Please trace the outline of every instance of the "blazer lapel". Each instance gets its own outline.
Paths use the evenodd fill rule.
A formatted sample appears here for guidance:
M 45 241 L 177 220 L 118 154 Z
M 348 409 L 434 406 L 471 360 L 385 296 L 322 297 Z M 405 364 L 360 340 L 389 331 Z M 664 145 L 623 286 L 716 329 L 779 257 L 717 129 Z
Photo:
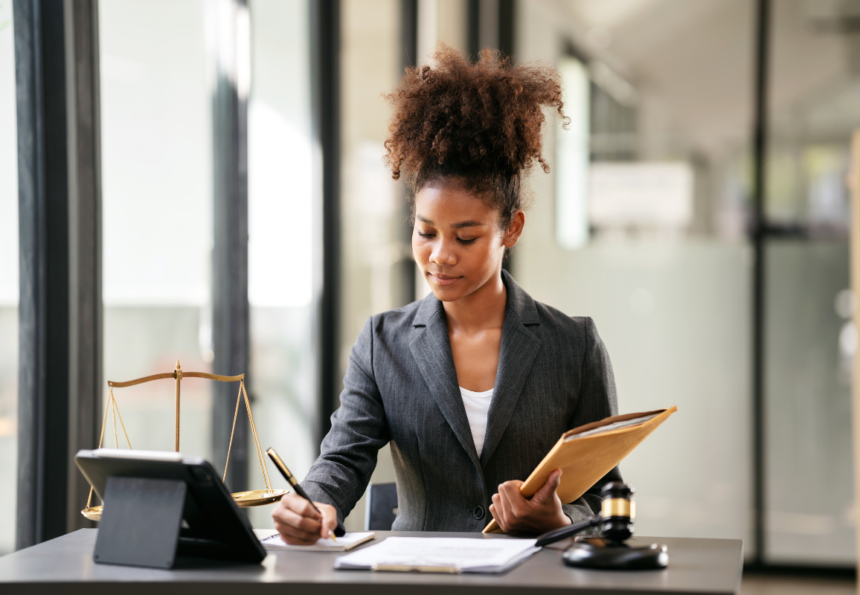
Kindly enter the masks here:
M 460 392 L 452 355 L 446 322 L 441 302 L 431 294 L 420 305 L 413 324 L 415 336 L 410 343 L 411 352 L 431 393 L 443 415 L 461 444 L 475 464 L 480 468 L 480 464 Z
M 531 297 L 517 285 L 507 272 L 503 271 L 503 276 L 508 292 L 508 299 L 501 343 L 498 369 L 495 384 L 495 390 L 488 416 L 487 428 L 481 456 L 481 464 L 486 465 L 500 441 L 510 421 L 526 381 L 541 347 L 541 342 L 526 325 L 536 325 L 540 323 L 536 307 Z

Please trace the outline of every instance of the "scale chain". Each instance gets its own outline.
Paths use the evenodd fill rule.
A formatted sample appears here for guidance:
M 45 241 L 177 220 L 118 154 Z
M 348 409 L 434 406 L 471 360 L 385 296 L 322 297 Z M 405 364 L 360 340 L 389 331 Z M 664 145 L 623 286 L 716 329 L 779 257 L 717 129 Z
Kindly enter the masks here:
M 226 475 L 229 463 L 230 454 L 231 454 L 233 438 L 238 415 L 239 406 L 241 402 L 242 394 L 242 388 L 243 382 L 240 382 L 240 386 L 239 393 L 237 399 L 236 408 L 234 414 L 234 418 L 231 431 L 230 441 L 228 447 L 228 451 L 225 463 L 225 467 L 222 478 L 222 483 L 226 483 Z
M 119 418 L 120 423 L 124 433 L 129 449 L 129 451 L 133 449 L 129 438 L 120 412 L 115 398 L 111 389 L 110 395 L 114 405 L 114 409 Z
M 116 416 L 119 415 L 120 422 L 130 450 L 132 448 L 125 426 L 118 408 L 118 405 L 113 394 L 112 388 L 109 388 L 109 395 L 106 406 L 98 445 L 98 449 L 102 447 L 106 428 L 106 424 L 109 412 L 113 412 L 115 441 L 118 448 L 118 440 L 116 422 Z M 86 508 L 90 508 L 94 488 L 91 486 L 88 497 Z
M 249 399 L 244 385 L 244 381 L 240 381 L 240 385 L 231 432 L 224 472 L 222 478 L 222 482 L 226 482 L 226 475 L 228 467 L 236 425 L 238 417 L 239 407 L 244 395 L 244 399 L 254 440 L 254 445 L 265 484 L 268 492 L 272 492 L 273 490 L 267 470 L 264 461 L 263 454 L 255 424 L 251 411 Z
M 111 394 L 112 404 L 114 405 L 112 408 L 112 413 L 113 425 L 115 441 L 115 448 L 119 449 L 118 448 L 118 431 L 117 433 L 118 428 L 117 424 L 116 407 L 114 402 L 113 404 L 113 397 Z
M 272 487 L 265 464 L 265 460 L 253 417 L 250 406 L 250 401 L 243 383 L 241 383 L 240 387 L 243 392 L 250 423 L 255 442 L 255 445 L 264 480 L 268 491 L 272 493 Z

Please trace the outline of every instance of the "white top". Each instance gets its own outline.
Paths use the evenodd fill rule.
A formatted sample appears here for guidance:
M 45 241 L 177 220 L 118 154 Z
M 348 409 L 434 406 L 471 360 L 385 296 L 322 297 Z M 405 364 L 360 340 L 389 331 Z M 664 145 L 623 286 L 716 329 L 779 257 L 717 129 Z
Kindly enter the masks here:
M 488 390 L 483 392 L 476 392 L 460 387 L 460 390 L 478 456 L 481 456 L 487 425 L 488 413 L 494 392 L 494 388 Z

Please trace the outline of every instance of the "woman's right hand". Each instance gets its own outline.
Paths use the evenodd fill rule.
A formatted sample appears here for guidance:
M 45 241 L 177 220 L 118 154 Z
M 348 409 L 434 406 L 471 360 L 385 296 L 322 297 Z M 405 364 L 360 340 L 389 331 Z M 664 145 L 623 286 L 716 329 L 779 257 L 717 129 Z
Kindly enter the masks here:
M 323 515 L 318 514 L 307 500 L 294 493 L 290 493 L 283 496 L 272 513 L 273 520 L 282 540 L 289 545 L 311 545 L 321 538 L 328 538 L 331 531 L 337 527 L 337 512 L 333 506 L 318 502 L 313 502 Z

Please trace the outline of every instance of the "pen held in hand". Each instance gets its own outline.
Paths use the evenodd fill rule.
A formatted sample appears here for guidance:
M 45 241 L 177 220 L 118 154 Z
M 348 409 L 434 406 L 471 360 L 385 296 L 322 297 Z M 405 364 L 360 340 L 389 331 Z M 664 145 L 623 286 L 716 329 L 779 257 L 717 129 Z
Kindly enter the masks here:
M 299 483 L 286 466 L 274 449 L 270 447 L 266 452 L 284 478 L 285 478 L 299 496 L 305 499 L 320 516 L 321 520 L 323 516 L 321 512 L 300 485 Z M 338 527 L 333 531 L 329 531 L 329 538 L 336 542 L 336 533 L 342 535 L 346 533 L 338 522 Z

